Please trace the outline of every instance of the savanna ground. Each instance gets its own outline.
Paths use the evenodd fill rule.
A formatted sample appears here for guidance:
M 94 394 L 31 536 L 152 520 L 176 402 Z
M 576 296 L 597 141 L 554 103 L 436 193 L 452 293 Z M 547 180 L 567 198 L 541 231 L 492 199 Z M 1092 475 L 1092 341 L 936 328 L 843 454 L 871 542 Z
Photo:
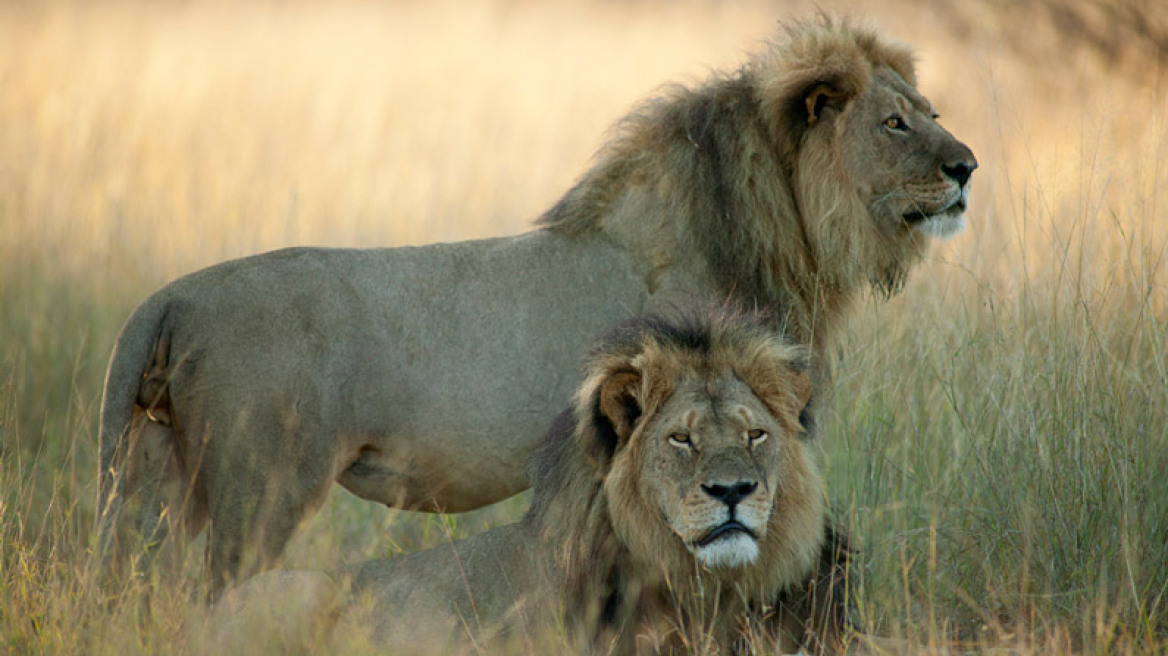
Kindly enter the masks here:
M 777 20 L 809 9 L 798 3 L 341 2 L 0 3 L 0 652 L 61 654 L 188 653 L 197 650 L 184 621 L 196 606 L 186 590 L 157 590 L 150 605 L 106 606 L 90 574 L 100 384 L 116 330 L 137 302 L 174 277 L 221 260 L 289 245 L 382 246 L 522 232 L 583 170 L 609 124 L 662 82 L 699 79 L 708 69 L 733 66 L 771 32 Z M 1168 644 L 1168 9 L 1123 0 L 911 4 L 862 0 L 843 4 L 919 48 L 921 86 L 949 126 L 980 158 L 966 231 L 933 249 L 901 295 L 887 303 L 865 299 L 839 352 L 836 393 L 822 439 L 823 460 L 835 513 L 861 544 L 860 614 L 874 631 L 910 639 L 923 650 L 957 652 L 1007 648 L 1022 653 L 1164 653 Z M 290 566 L 320 567 L 432 545 L 521 515 L 523 496 L 478 513 L 440 518 L 388 511 L 338 490 L 289 551 Z M 288 639 L 276 651 L 310 647 Z

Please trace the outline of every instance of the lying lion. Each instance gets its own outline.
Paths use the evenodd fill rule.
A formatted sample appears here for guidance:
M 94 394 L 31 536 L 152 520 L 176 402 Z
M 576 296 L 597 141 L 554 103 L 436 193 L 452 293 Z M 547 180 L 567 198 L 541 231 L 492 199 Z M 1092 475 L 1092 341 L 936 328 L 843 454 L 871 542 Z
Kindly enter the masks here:
M 348 627 L 365 626 L 388 653 L 446 653 L 468 643 L 480 648 L 492 641 L 536 645 L 547 630 L 602 653 L 627 654 L 713 646 L 725 655 L 742 642 L 793 652 L 802 646 L 833 649 L 843 627 L 838 598 L 809 603 L 809 594 L 830 594 L 833 584 L 823 577 L 838 558 L 827 541 L 822 480 L 799 417 L 812 392 L 802 351 L 780 339 L 752 316 L 718 313 L 672 321 L 651 318 L 633 322 L 608 335 L 588 355 L 572 409 L 559 417 L 528 466 L 535 487 L 531 509 L 520 522 L 416 554 L 364 563 L 336 576 L 334 586 L 320 573 L 268 572 L 227 596 L 217 611 L 236 632 L 251 630 L 237 624 L 247 610 L 283 604 L 280 621 L 288 626 L 308 626 L 333 611 Z M 298 610 L 289 617 L 289 598 Z
M 278 557 L 298 525 L 323 502 L 334 481 L 362 498 L 400 507 L 451 512 L 472 509 L 505 498 L 529 486 L 522 466 L 570 395 L 574 365 L 594 335 L 628 317 L 675 308 L 692 298 L 724 298 L 768 309 L 791 338 L 822 356 L 857 294 L 870 286 L 889 294 L 900 287 L 930 238 L 960 230 L 975 158 L 937 122 L 932 106 L 917 90 L 910 50 L 856 25 L 825 18 L 789 25 L 772 45 L 736 72 L 716 75 L 696 88 L 674 88 L 625 117 L 589 172 L 541 219 L 539 228 L 521 236 L 411 248 L 362 250 L 290 249 L 221 264 L 175 281 L 146 300 L 127 321 L 114 349 L 106 380 L 100 429 L 102 545 L 120 563 L 141 544 L 159 545 L 173 524 L 185 540 L 211 522 L 207 561 L 217 584 L 245 576 Z

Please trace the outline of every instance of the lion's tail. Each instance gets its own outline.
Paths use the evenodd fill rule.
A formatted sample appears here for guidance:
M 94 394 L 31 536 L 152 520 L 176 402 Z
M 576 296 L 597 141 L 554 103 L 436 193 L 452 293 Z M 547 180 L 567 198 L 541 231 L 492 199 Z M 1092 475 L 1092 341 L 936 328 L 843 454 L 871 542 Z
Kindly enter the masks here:
M 156 294 L 136 309 L 122 328 L 114 347 L 105 379 L 100 417 L 99 444 L 100 461 L 99 484 L 99 496 L 97 506 L 97 528 L 104 541 L 111 522 L 114 508 L 118 505 L 117 492 L 119 474 L 115 471 L 120 454 L 126 454 L 136 404 L 143 395 L 143 384 L 152 367 L 152 361 L 165 367 L 169 342 L 164 331 L 168 303 L 162 294 Z

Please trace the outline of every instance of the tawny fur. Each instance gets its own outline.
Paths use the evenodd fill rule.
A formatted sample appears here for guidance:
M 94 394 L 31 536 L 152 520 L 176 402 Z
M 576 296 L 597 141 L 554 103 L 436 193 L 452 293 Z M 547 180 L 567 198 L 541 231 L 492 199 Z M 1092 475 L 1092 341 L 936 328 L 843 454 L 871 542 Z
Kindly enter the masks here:
M 247 575 L 277 559 L 298 525 L 321 504 L 335 481 L 362 498 L 399 507 L 459 512 L 499 500 L 528 486 L 522 465 L 571 393 L 574 366 L 590 339 L 621 320 L 713 297 L 765 308 L 791 339 L 824 356 L 855 296 L 871 287 L 888 294 L 900 287 L 931 235 L 949 235 L 961 226 L 973 154 L 934 121 L 930 105 L 915 89 L 909 50 L 855 24 L 822 18 L 793 24 L 741 69 L 690 88 L 676 87 L 643 105 L 619 124 L 591 170 L 542 218 L 538 229 L 520 236 L 424 247 L 368 250 L 291 249 L 222 264 L 180 279 L 151 296 L 129 319 L 115 347 L 107 376 L 101 423 L 102 548 L 119 564 L 144 544 L 158 546 L 171 528 L 182 528 L 178 545 L 211 521 L 208 560 L 216 586 Z

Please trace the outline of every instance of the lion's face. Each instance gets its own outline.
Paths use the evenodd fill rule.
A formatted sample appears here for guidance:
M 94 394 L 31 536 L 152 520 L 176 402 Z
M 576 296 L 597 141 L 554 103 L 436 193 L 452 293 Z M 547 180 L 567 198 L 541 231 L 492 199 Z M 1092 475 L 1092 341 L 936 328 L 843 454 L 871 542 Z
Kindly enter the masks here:
M 784 442 L 796 438 L 783 428 L 745 383 L 733 376 L 710 381 L 685 380 L 663 405 L 655 418 L 639 435 L 641 454 L 639 466 L 640 491 L 683 546 L 705 565 L 713 567 L 737 567 L 755 562 L 759 554 L 759 541 L 765 537 L 784 469 Z
M 860 196 L 873 217 L 884 229 L 895 230 L 903 226 L 932 236 L 947 237 L 959 231 L 964 226 L 964 214 L 969 198 L 969 180 L 977 164 L 972 151 L 937 123 L 937 116 L 928 100 L 892 69 L 880 66 L 873 71 L 873 78 L 866 91 L 855 99 L 841 126 L 845 136 L 840 142 L 850 144 L 844 158 Z
M 808 565 L 820 534 L 823 512 L 818 470 L 798 416 L 810 397 L 811 384 L 807 375 L 791 368 L 790 353 L 762 340 L 763 346 L 694 352 L 687 347 L 650 345 L 632 360 L 617 362 L 597 386 L 599 413 L 609 419 L 619 440 L 603 481 L 614 529 L 635 558 L 671 573 L 693 572 L 694 564 L 736 579 L 751 571 L 765 572 L 769 582 L 782 579 Z

